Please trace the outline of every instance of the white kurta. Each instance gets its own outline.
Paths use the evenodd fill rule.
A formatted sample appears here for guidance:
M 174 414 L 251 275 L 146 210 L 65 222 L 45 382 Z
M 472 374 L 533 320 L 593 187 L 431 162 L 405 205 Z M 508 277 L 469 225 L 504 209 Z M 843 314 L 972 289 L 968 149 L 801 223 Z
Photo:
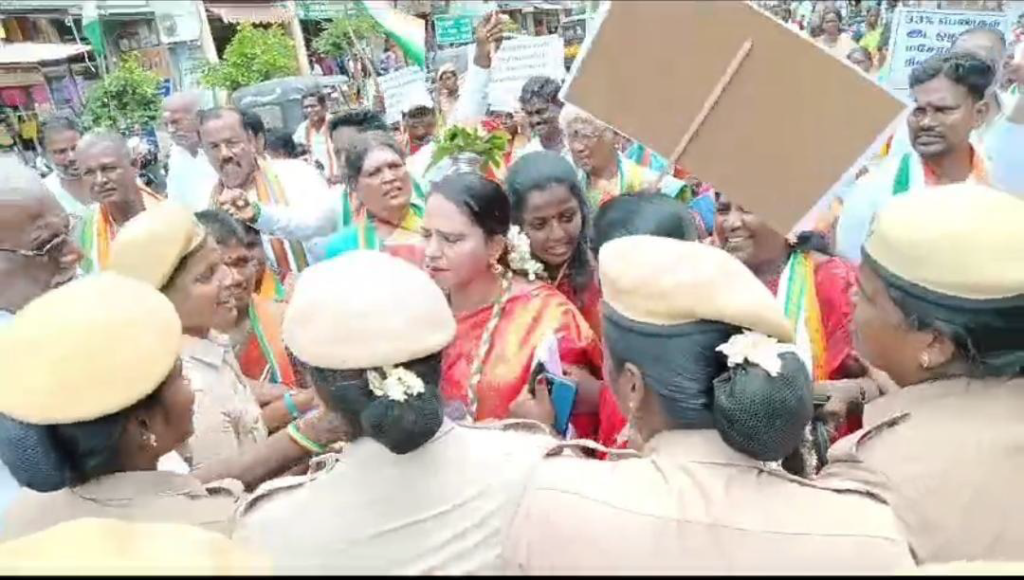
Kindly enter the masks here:
M 167 187 L 167 196 L 169 200 L 176 202 L 195 212 L 210 208 L 212 191 L 219 178 L 216 171 L 202 150 L 194 157 L 185 149 L 175 144 L 171 148 L 168 164 Z

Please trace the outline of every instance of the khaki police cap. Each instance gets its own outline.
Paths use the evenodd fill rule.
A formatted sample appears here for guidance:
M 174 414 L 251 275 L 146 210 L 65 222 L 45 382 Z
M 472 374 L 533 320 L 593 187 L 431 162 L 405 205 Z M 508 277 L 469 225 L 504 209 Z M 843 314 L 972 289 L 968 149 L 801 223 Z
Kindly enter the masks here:
M 869 257 L 894 275 L 934 292 L 950 296 L 977 300 L 1007 298 L 1024 294 L 1024 200 L 982 185 L 960 183 L 910 192 L 892 199 L 877 215 L 863 250 Z
M 173 202 L 164 202 L 135 216 L 121 228 L 111 245 L 108 269 L 145 282 L 155 288 L 160 289 L 169 281 L 170 277 L 183 258 L 198 246 L 204 238 L 205 230 L 188 210 Z
M 174 307 L 165 296 L 146 284 L 114 273 L 105 272 L 74 281 L 46 293 L 23 308 L 9 324 L 0 329 L 0 352 L 4 353 L 2 386 L 0 390 L 0 413 L 30 424 L 64 424 L 96 419 L 127 408 L 153 392 L 166 378 L 178 360 L 182 336 L 181 322 Z
M 602 246 L 599 259 L 600 278 L 604 301 L 618 313 L 636 322 L 665 326 L 704 320 L 723 322 L 760 332 L 786 342 L 793 342 L 793 330 L 771 292 L 745 265 L 723 250 L 704 244 L 654 236 L 628 236 L 613 240 Z
M 399 364 L 440 352 L 455 337 L 456 323 L 442 291 L 425 272 L 400 259 L 381 252 L 369 251 L 354 251 L 306 269 L 298 280 L 283 323 L 284 343 L 299 359 L 310 365 L 337 370 L 356 370 Z

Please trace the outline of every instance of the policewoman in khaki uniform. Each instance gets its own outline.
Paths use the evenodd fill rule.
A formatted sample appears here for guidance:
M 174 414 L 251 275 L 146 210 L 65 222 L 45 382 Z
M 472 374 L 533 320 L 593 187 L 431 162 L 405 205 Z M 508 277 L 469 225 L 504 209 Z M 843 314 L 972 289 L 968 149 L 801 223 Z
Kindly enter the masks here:
M 547 436 L 457 425 L 444 418 L 439 390 L 440 353 L 455 335 L 456 323 L 442 291 L 426 273 L 400 259 L 381 252 L 355 251 L 306 269 L 298 281 L 283 324 L 284 340 L 328 411 L 341 417 L 351 430 L 347 447 L 313 475 L 269 482 L 258 490 L 244 508 L 235 537 L 274 560 L 276 573 L 319 574 L 329 573 L 468 574 L 501 571 L 501 543 L 530 473 L 555 442 Z M 289 533 L 300 521 L 303 533 Z
M 606 353 L 605 374 L 643 450 L 643 457 L 602 462 L 567 456 L 550 457 L 539 467 L 518 511 L 506 548 L 512 571 L 531 573 L 819 573 L 892 571 L 913 563 L 889 507 L 840 483 L 828 488 L 787 474 L 777 463 L 798 447 L 812 412 L 810 379 L 791 342 L 793 331 L 769 292 L 739 261 L 720 249 L 698 243 L 634 235 L 606 243 L 599 257 Z
M 263 412 L 283 413 L 262 408 L 228 345 L 217 340 L 210 330 L 236 320 L 236 312 L 229 286 L 235 273 L 224 265 L 222 254 L 212 238 L 188 211 L 173 202 L 166 202 L 140 214 L 125 224 L 111 246 L 109 270 L 140 280 L 161 291 L 173 304 L 181 320 L 184 337 L 179 343 L 184 375 L 195 396 L 194 414 L 195 433 L 177 450 L 183 459 L 181 470 L 205 482 L 228 478 L 240 480 L 249 490 L 298 466 L 336 440 L 330 422 L 317 413 L 295 414 L 291 425 L 268 438 Z M 272 405 L 285 406 L 285 401 L 279 400 Z
M 269 571 L 269 562 L 259 555 L 245 550 L 223 535 L 193 526 L 177 523 L 131 522 L 98 518 L 82 518 L 62 523 L 37 533 L 0 544 L 0 575 L 190 575 L 205 576 L 265 574 Z
M 1024 200 L 979 185 L 959 184 L 900 196 L 879 213 L 864 248 L 855 318 L 857 346 L 859 353 L 903 387 L 865 406 L 864 429 L 835 443 L 830 451 L 830 464 L 820 477 L 854 480 L 888 500 L 903 526 L 919 564 L 968 560 L 1024 561 L 1024 498 L 1020 493 L 1024 464 Z
M 189 476 L 157 470 L 157 460 L 192 436 L 192 393 L 182 375 L 179 357 L 182 323 L 168 299 L 145 284 L 109 272 L 78 280 L 47 293 L 26 306 L 0 334 L 0 352 L 5 353 L 3 387 L 0 391 L 0 452 L 5 463 L 25 490 L 8 511 L 3 531 L 5 538 L 19 537 L 74 518 L 99 517 L 138 521 L 189 523 L 228 535 L 233 527 L 233 513 L 242 490 L 238 482 L 228 481 L 206 486 Z

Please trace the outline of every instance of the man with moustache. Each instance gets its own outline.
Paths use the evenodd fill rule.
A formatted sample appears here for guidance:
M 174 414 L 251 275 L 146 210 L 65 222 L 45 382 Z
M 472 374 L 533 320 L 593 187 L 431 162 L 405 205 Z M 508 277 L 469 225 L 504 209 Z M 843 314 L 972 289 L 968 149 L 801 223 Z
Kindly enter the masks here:
M 194 212 L 209 208 L 209 192 L 217 180 L 217 174 L 201 147 L 198 122 L 199 98 L 195 93 L 176 93 L 163 101 L 163 120 L 173 142 L 168 160 L 167 191 L 168 199 L 178 202 Z
M 55 170 L 43 180 L 46 186 L 66 211 L 79 217 L 84 217 L 94 202 L 81 177 L 81 172 L 76 159 L 75 150 L 83 132 L 74 116 L 64 113 L 58 113 L 43 122 L 40 130 L 41 142 L 47 159 Z
M 209 193 L 207 206 L 222 209 L 237 219 L 261 231 L 272 268 L 284 282 L 291 273 L 297 273 L 323 257 L 323 237 L 333 233 L 338 225 L 338 208 L 326 181 L 314 168 L 298 160 L 259 159 L 252 141 L 246 133 L 241 113 L 233 108 L 224 107 L 202 112 L 200 123 L 200 137 L 207 156 L 212 162 L 220 178 Z
M 0 330 L 24 306 L 44 293 L 73 279 L 81 254 L 74 242 L 71 230 L 75 220 L 60 205 L 35 172 L 15 158 L 0 158 Z M 5 466 L 0 462 L 0 523 L 4 513 L 19 490 L 19 486 Z
M 861 250 L 875 214 L 892 198 L 918 188 L 961 182 L 981 183 L 1017 195 L 1024 195 L 1024 101 L 1018 101 L 999 122 L 985 133 L 984 145 L 972 142 L 972 134 L 989 120 L 990 102 L 987 97 L 996 76 L 992 66 L 985 60 L 969 52 L 953 52 L 930 57 L 911 72 L 910 84 L 915 104 L 907 118 L 907 126 L 912 150 L 902 152 L 891 152 L 885 161 L 854 184 L 849 193 L 843 196 L 843 204 L 836 231 L 836 249 L 841 256 L 856 264 L 860 262 Z
M 132 156 L 126 141 L 120 134 L 109 130 L 86 134 L 78 145 L 77 155 L 83 181 L 92 197 L 98 204 L 86 215 L 80 233 L 79 243 L 85 255 L 81 266 L 84 273 L 96 272 L 105 269 L 108 263 L 110 246 L 122 226 L 134 216 L 160 202 L 164 199 L 138 180 L 138 170 L 132 163 Z

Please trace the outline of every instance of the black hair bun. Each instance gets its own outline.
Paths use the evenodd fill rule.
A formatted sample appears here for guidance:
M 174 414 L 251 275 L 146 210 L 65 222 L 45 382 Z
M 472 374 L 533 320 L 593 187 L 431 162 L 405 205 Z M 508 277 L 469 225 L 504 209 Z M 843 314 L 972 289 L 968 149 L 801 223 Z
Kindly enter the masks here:
M 438 389 L 429 384 L 424 392 L 400 402 L 384 397 L 374 398 L 361 412 L 359 418 L 364 434 L 379 442 L 395 454 L 402 455 L 418 449 L 432 438 L 440 428 L 443 418 L 442 406 Z
M 781 370 L 775 378 L 759 366 L 747 363 L 730 368 L 714 380 L 714 399 L 713 410 L 714 424 L 725 442 L 735 450 L 762 461 L 777 461 L 786 457 L 802 443 L 805 428 L 813 416 L 813 400 L 810 375 L 801 359 L 794 353 L 786 352 L 781 354 Z

